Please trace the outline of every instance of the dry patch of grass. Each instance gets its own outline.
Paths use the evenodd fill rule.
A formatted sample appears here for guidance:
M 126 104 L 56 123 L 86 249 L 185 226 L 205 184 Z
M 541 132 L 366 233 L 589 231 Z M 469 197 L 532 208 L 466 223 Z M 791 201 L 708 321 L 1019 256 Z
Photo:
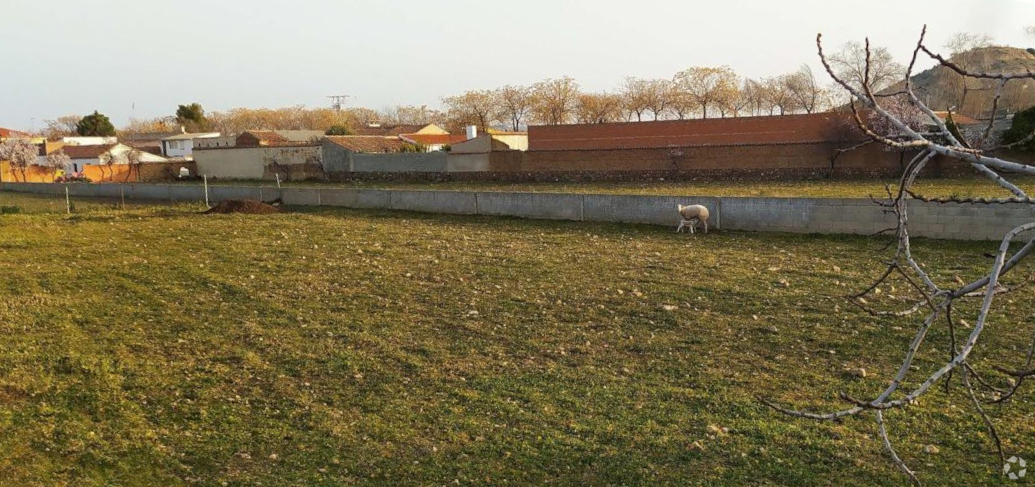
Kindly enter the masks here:
M 779 416 L 756 402 L 757 395 L 816 408 L 836 408 L 838 390 L 865 397 L 885 386 L 916 326 L 909 320 L 877 320 L 846 305 L 840 296 L 880 271 L 875 250 L 881 243 L 871 239 L 718 232 L 690 237 L 656 227 L 325 210 L 264 216 L 198 214 L 199 207 L 107 209 L 67 217 L 59 213 L 0 215 L 0 419 L 0 485 L 726 485 L 902 485 L 904 480 L 882 455 L 871 420 L 816 423 Z M 889 414 L 900 452 L 933 485 L 998 485 L 996 461 L 962 390 L 932 394 L 912 410 Z M 987 368 L 991 359 L 1017 361 L 1033 324 L 1035 296 L 1025 291 L 998 313 L 977 353 L 979 367 Z M 915 248 L 942 282 L 979 275 L 990 262 L 973 257 L 993 244 L 919 241 Z M 1011 407 L 990 410 L 1015 454 L 1035 459 L 1035 408 L 1029 391 Z M 948 338 L 938 330 L 929 337 L 938 348 L 921 354 L 917 366 L 925 373 L 944 359 Z M 32 198 L 0 194 L 1 204 L 50 205 Z M 886 302 L 904 302 L 905 287 L 883 289 Z M 842 372 L 849 367 L 864 367 L 871 373 L 864 380 Z M 1028 263 L 1011 280 L 1032 276 Z M 940 447 L 937 456 L 922 452 L 928 443 Z
M 744 197 L 866 198 L 870 196 L 884 197 L 886 185 L 897 186 L 897 180 L 809 180 L 805 181 L 705 181 L 693 182 L 661 181 L 626 183 L 574 183 L 552 182 L 530 183 L 474 182 L 411 183 L 385 182 L 345 183 L 345 187 L 372 188 L 528 192 L 554 192 L 567 193 Z M 922 179 L 915 187 L 916 192 L 931 197 L 1006 197 L 1011 196 L 995 184 L 979 178 L 942 178 L 938 179 Z M 1020 178 L 1015 181 L 1023 189 L 1035 192 L 1035 178 Z M 294 186 L 310 186 L 314 185 L 343 186 L 332 183 L 293 182 L 288 184 Z

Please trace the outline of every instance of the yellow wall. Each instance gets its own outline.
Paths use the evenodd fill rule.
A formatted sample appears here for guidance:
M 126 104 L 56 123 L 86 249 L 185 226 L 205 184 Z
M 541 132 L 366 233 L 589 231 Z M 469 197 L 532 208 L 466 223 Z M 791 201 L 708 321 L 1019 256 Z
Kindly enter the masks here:
M 19 169 L 13 169 L 8 161 L 0 161 L 0 179 L 4 182 L 32 182 L 36 183 L 49 182 L 53 182 L 56 173 L 55 169 L 35 165 L 27 167 L 25 170 Z

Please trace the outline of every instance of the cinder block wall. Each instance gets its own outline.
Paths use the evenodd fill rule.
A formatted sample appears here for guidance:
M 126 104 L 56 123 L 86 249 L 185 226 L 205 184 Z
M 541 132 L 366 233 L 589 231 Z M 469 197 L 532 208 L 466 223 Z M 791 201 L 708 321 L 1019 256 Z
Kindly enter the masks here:
M 712 229 L 773 232 L 870 235 L 895 227 L 894 218 L 868 199 L 763 198 L 626 195 L 597 195 L 542 193 L 377 190 L 340 188 L 275 188 L 252 186 L 218 186 L 210 189 L 209 198 L 211 202 L 231 198 L 247 198 L 268 201 L 281 197 L 285 205 L 318 206 L 415 211 L 431 213 L 519 217 L 537 219 L 636 223 L 674 226 L 678 223 L 677 204 L 702 204 L 710 209 Z M 1035 220 L 1031 205 L 1016 203 L 1002 205 L 984 204 L 945 204 L 911 201 L 908 206 L 911 235 L 921 237 L 968 240 L 997 240 L 1013 228 Z M 130 184 L 68 184 L 2 183 L 0 190 L 42 194 L 63 194 L 66 185 L 75 197 L 112 197 L 124 194 L 126 198 L 204 201 L 203 187 L 190 185 Z

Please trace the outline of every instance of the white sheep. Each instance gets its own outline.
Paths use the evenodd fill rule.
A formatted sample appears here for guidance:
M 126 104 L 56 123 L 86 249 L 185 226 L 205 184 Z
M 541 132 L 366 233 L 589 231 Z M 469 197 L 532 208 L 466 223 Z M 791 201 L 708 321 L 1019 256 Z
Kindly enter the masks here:
M 688 205 L 690 206 L 677 205 L 681 220 L 676 231 L 678 233 L 685 227 L 689 229 L 689 233 L 693 234 L 696 226 L 703 223 L 705 233 L 708 233 L 708 227 L 709 211 L 705 206 L 699 205 Z

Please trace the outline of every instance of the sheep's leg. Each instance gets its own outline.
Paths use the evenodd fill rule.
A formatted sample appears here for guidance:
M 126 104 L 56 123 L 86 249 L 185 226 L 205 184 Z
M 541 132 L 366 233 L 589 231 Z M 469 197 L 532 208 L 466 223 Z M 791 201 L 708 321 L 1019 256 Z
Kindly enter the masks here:
M 708 222 L 706 221 L 703 222 L 704 226 L 704 233 L 707 234 L 708 232 Z
M 681 220 L 678 227 L 677 228 L 676 233 L 680 233 L 682 229 L 685 225 L 685 221 L 683 220 Z

